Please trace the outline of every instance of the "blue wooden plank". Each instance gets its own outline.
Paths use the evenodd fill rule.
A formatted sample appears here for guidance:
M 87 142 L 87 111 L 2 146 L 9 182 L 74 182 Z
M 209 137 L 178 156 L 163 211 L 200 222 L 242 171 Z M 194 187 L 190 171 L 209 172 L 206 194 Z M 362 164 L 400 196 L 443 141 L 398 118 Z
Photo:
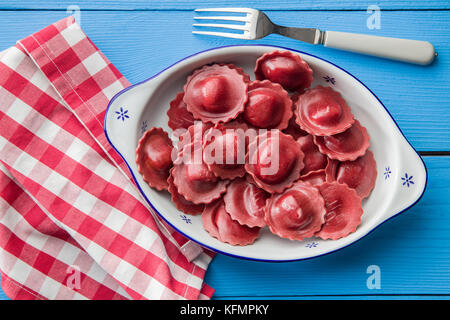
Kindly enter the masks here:
M 110 0 L 99 0 L 95 1 L 85 0 L 74 1 L 70 0 L 58 0 L 60 1 L 49 0 L 38 1 L 28 0 L 16 1 L 0 0 L 0 8 L 13 9 L 56 9 L 65 10 L 68 6 L 77 5 L 86 10 L 168 10 L 172 9 L 181 10 L 191 10 L 196 8 L 209 7 L 242 7 L 242 6 L 255 8 L 263 10 L 338 10 L 342 9 L 347 10 L 366 10 L 368 6 L 376 4 L 382 9 L 391 10 L 418 9 L 446 9 L 450 8 L 450 3 L 446 0 L 433 0 L 429 1 L 409 0 L 398 0 L 394 1 L 386 0 L 379 0 L 375 2 L 371 0 L 363 0 L 359 1 L 345 0 L 336 1 L 330 0 L 284 0 L 272 1 L 248 0 L 244 3 L 239 0 L 202 0 L 189 1 L 163 0 L 134 0 L 130 1 Z
M 381 13 L 381 30 L 369 30 L 366 25 L 367 13 L 363 12 L 271 12 L 270 16 L 277 22 L 288 25 L 320 27 L 324 29 L 358 32 L 428 40 L 434 43 L 439 54 L 437 61 L 429 67 L 423 67 L 399 63 L 310 45 L 275 35 L 270 36 L 256 43 L 281 45 L 308 52 L 320 56 L 337 64 L 354 74 L 371 88 L 387 106 L 414 147 L 422 151 L 439 150 L 450 150 L 450 114 L 447 109 L 450 104 L 449 88 L 450 60 L 450 11 L 402 11 Z M 143 80 L 187 55 L 216 46 L 251 43 L 255 42 L 237 40 L 222 38 L 195 36 L 191 34 L 192 12 L 183 11 L 173 12 L 164 11 L 154 12 L 85 12 L 81 11 L 81 22 L 83 29 L 118 68 L 133 83 Z M 19 39 L 66 15 L 66 12 L 0 12 L 0 30 L 6 30 L 0 39 L 0 48 L 5 48 L 13 44 Z
M 358 242 L 337 252 L 319 258 L 299 262 L 274 264 L 245 261 L 220 255 L 214 259 L 206 276 L 206 281 L 216 289 L 215 297 L 219 298 L 257 296 L 261 297 L 319 295 L 325 296 L 332 295 L 404 295 L 439 294 L 450 295 L 450 254 L 448 248 L 450 244 L 450 157 L 425 157 L 429 175 L 428 187 L 421 201 L 414 207 L 388 222 Z M 367 268 L 372 265 L 380 266 L 380 289 L 369 289 L 367 285 L 368 276 Z
M 3 289 L 2 291 L 0 287 L 0 300 L 10 300 L 3 291 Z

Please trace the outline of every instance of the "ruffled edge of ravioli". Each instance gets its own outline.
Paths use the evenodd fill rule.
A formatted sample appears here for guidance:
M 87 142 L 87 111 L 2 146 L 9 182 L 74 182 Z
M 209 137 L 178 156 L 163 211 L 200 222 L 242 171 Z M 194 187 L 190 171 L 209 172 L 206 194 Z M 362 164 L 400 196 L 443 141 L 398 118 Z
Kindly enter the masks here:
M 256 176 L 254 167 L 257 163 L 251 164 L 250 161 L 250 150 L 256 150 L 256 152 L 251 156 L 255 157 L 259 152 L 259 145 L 263 143 L 266 139 L 270 139 L 271 135 L 270 132 L 256 136 L 255 140 L 250 143 L 246 157 L 246 162 L 245 167 L 246 171 L 257 185 L 264 190 L 270 193 L 279 193 L 293 185 L 300 177 L 300 173 L 304 166 L 303 161 L 304 155 L 299 145 L 292 136 L 282 133 L 280 130 L 278 133 L 279 138 L 291 140 L 288 144 L 290 146 L 297 149 L 297 156 L 295 166 L 291 170 L 291 174 L 281 182 L 274 184 L 266 183 Z M 257 147 L 253 147 L 254 144 Z
M 187 79 L 186 83 L 183 88 L 184 94 L 183 100 L 187 106 L 187 110 L 193 114 L 194 118 L 202 121 L 208 123 L 228 122 L 236 118 L 244 109 L 245 104 L 247 101 L 247 91 L 248 83 L 250 80 L 249 76 L 242 69 L 232 64 L 217 63 L 217 64 L 206 65 L 194 71 Z M 202 74 L 214 69 L 220 69 L 220 75 L 223 76 L 226 74 L 235 78 L 230 81 L 236 90 L 240 85 L 240 93 L 241 97 L 239 101 L 231 110 L 213 115 L 201 110 L 200 106 L 194 104 L 191 100 L 190 85 L 196 81 L 199 81 L 195 78 L 201 77 Z
M 301 174 L 303 176 L 311 172 L 323 169 L 325 169 L 328 162 L 328 158 L 325 154 L 321 153 L 317 146 L 314 142 L 312 134 L 311 135 L 303 136 L 296 139 L 297 142 L 300 146 L 302 151 L 305 155 L 303 160 L 304 164 L 304 168 L 302 169 Z
M 223 166 L 218 165 L 214 163 L 207 163 L 208 168 L 218 177 L 222 179 L 234 179 L 239 177 L 243 177 L 246 173 L 244 165 L 246 163 L 239 164 L 233 168 L 227 168 Z M 241 142 L 245 144 L 245 149 L 247 149 L 247 144 L 245 135 L 245 131 L 249 128 L 246 124 L 238 121 L 234 121 L 227 123 L 223 124 L 221 123 L 217 124 L 213 127 L 208 129 L 204 134 L 203 151 L 212 141 L 212 129 L 216 129 L 221 131 L 225 134 L 227 129 L 235 129 L 237 130 L 242 129 L 244 132 L 243 141 Z M 244 155 L 244 161 L 245 159 L 245 153 Z
M 315 136 L 325 136 L 338 134 L 350 128 L 354 122 L 354 116 L 342 95 L 330 87 L 326 87 L 318 85 L 318 86 L 309 89 L 299 96 L 298 97 L 295 103 L 295 108 L 294 112 L 296 116 L 296 121 L 300 128 Z M 314 95 L 319 95 L 322 94 L 331 95 L 335 101 L 338 101 L 342 111 L 342 114 L 338 121 L 333 125 L 321 125 L 317 123 L 306 114 L 305 111 L 311 102 L 310 99 L 314 98 Z
M 288 128 L 289 120 L 293 117 L 292 106 L 292 101 L 288 93 L 280 84 L 272 82 L 268 80 L 264 80 L 260 81 L 256 80 L 249 83 L 247 91 L 249 96 L 251 91 L 256 89 L 263 88 L 269 89 L 275 91 L 280 97 L 283 101 L 283 106 L 282 115 L 279 123 L 275 126 L 266 129 L 278 129 L 282 130 Z M 250 126 L 254 126 L 254 125 L 245 121 Z M 250 100 L 248 100 L 246 106 Z M 241 117 L 244 119 L 246 117 Z M 245 113 L 245 107 L 244 110 Z
M 193 125 L 195 121 L 194 117 L 191 112 L 188 111 L 186 105 L 183 100 L 184 92 L 179 92 L 175 98 L 170 102 L 168 112 L 167 110 L 167 115 L 169 119 L 168 122 L 168 126 L 174 131 L 181 128 L 188 129 L 192 125 Z
M 223 242 L 236 246 L 243 246 L 251 244 L 259 237 L 260 227 L 255 227 L 251 228 L 245 225 L 241 225 L 237 221 L 233 220 L 225 208 L 224 199 L 220 199 L 207 205 L 206 206 L 202 214 L 203 227 L 211 236 Z
M 302 181 L 307 182 L 314 186 L 317 186 L 325 182 L 326 182 L 326 173 L 325 169 L 319 169 L 321 170 L 311 171 L 306 174 L 301 176 L 300 179 Z
M 354 189 L 349 188 L 346 184 L 342 184 L 337 182 L 326 182 L 318 187 L 321 194 L 324 199 L 327 212 L 325 215 L 325 221 L 320 231 L 314 235 L 325 240 L 329 239 L 336 240 L 347 236 L 355 231 L 361 222 L 361 217 L 363 213 L 362 204 L 361 205 L 362 200 Z M 339 215 L 338 223 L 342 225 L 344 220 L 345 223 L 340 229 L 334 230 L 332 223 Z
M 205 134 L 213 125 L 211 124 L 204 123 L 200 121 L 197 121 L 187 129 L 184 133 L 179 136 L 179 140 L 177 144 L 177 148 L 178 150 L 182 150 L 183 149 L 185 145 L 195 142 L 203 143 L 204 138 Z M 202 129 L 197 129 L 200 125 Z M 187 137 L 190 136 L 188 140 Z
M 269 52 L 264 54 L 256 60 L 256 65 L 254 71 L 257 80 L 262 80 L 266 79 L 262 73 L 261 68 L 262 63 L 266 60 L 274 56 L 280 56 L 289 57 L 293 59 L 298 63 L 300 68 L 302 68 L 305 73 L 305 81 L 300 87 L 296 88 L 285 88 L 286 90 L 291 91 L 302 92 L 306 89 L 310 87 L 313 81 L 313 72 L 309 65 L 297 54 L 290 51 L 274 50 L 276 51 Z
M 251 227 L 264 227 L 266 224 L 264 216 L 265 216 L 265 207 L 269 194 L 255 184 L 251 183 L 245 178 L 234 179 L 228 186 L 227 191 L 223 198 L 224 200 L 226 210 L 230 215 L 232 219 L 237 221 L 241 224 Z M 250 212 L 251 209 L 254 212 Z
M 167 180 L 169 173 L 170 167 L 167 171 L 164 171 L 164 175 L 160 172 L 151 168 L 151 167 L 145 165 L 143 155 L 144 152 L 143 149 L 147 140 L 148 140 L 151 135 L 158 134 L 167 140 L 169 146 L 171 146 L 173 152 L 173 145 L 171 141 L 167 132 L 160 128 L 152 127 L 143 134 L 138 143 L 138 146 L 136 150 L 136 160 L 137 168 L 138 172 L 142 175 L 144 181 L 148 183 L 150 187 L 154 188 L 159 191 L 165 190 L 169 187 Z
M 325 139 L 328 137 L 318 136 L 314 136 L 314 142 L 318 147 L 320 152 L 326 155 L 331 159 L 343 161 L 351 161 L 363 156 L 366 152 L 370 145 L 370 138 L 365 127 L 360 124 L 356 119 L 354 123 L 350 128 L 343 132 L 336 135 L 341 135 L 348 134 L 347 132 L 351 130 L 359 130 L 362 135 L 362 141 L 357 148 L 350 152 L 344 151 L 333 150 L 326 146 Z M 350 142 L 346 143 L 350 145 Z
M 356 159 L 352 161 L 346 161 L 330 160 L 325 170 L 326 174 L 326 178 L 327 182 L 337 181 L 341 183 L 347 184 L 350 188 L 355 189 L 358 194 L 361 198 L 365 198 L 369 196 L 375 186 L 377 177 L 377 167 L 375 159 L 373 153 L 369 150 L 367 150 L 365 155 Z M 357 186 L 349 185 L 343 177 L 338 178 L 337 176 L 339 167 L 343 164 L 348 165 L 360 165 L 364 167 L 362 179 L 355 179 L 359 182 Z M 368 181 L 363 184 L 364 179 Z M 360 187 L 364 184 L 364 188 Z
M 172 202 L 174 203 L 177 209 L 187 214 L 196 215 L 200 214 L 203 212 L 205 205 L 203 204 L 196 204 L 190 201 L 185 199 L 178 191 L 173 181 L 172 171 L 171 169 L 171 173 L 168 179 L 168 191 L 171 195 Z
M 192 187 L 189 183 L 189 179 L 185 177 L 184 167 L 186 164 L 182 161 L 184 152 L 196 152 L 196 150 L 202 147 L 200 143 L 194 142 L 185 146 L 181 151 L 179 151 L 177 159 L 174 161 L 174 165 L 172 171 L 173 180 L 174 184 L 177 188 L 178 193 L 183 196 L 186 200 L 190 201 L 195 204 L 207 204 L 221 197 L 222 194 L 226 192 L 226 188 L 230 180 L 222 180 L 218 178 L 215 182 L 215 186 L 207 192 L 199 192 Z M 207 165 L 203 161 L 202 156 L 200 156 L 200 161 L 201 159 L 203 165 L 207 168 Z
M 276 194 L 267 200 L 265 218 L 267 224 L 272 233 L 284 238 L 301 241 L 306 238 L 312 237 L 317 232 L 321 229 L 321 227 L 324 222 L 324 217 L 326 212 L 324 200 L 320 193 L 318 188 L 306 182 L 301 181 L 297 181 L 293 186 L 287 189 L 282 193 Z M 276 201 L 287 193 L 293 191 L 303 192 L 307 193 L 310 204 L 314 205 L 316 209 L 314 213 L 314 221 L 300 233 L 296 230 L 292 230 L 280 229 L 276 222 L 280 222 L 280 217 L 272 218 L 273 212 L 273 206 Z

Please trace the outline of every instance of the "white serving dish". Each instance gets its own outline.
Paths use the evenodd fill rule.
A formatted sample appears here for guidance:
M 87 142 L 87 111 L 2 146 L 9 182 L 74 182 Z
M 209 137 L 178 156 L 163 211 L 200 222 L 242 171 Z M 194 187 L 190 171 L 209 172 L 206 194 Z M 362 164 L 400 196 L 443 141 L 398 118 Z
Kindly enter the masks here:
M 202 245 L 218 252 L 241 258 L 266 261 L 289 261 L 306 259 L 323 255 L 345 247 L 362 238 L 384 222 L 411 207 L 420 199 L 426 188 L 427 176 L 426 168 L 421 158 L 408 142 L 387 110 L 378 98 L 361 82 L 355 77 L 341 68 L 323 59 L 298 51 L 282 47 L 255 45 L 244 45 L 215 48 L 192 55 L 178 62 L 147 80 L 122 90 L 111 101 L 106 112 L 104 124 L 106 136 L 111 144 L 127 163 L 141 192 L 152 208 L 166 221 L 181 233 Z M 171 201 L 168 193 L 155 191 L 145 183 L 137 170 L 135 159 L 135 151 L 140 137 L 145 130 L 154 126 L 159 127 L 171 133 L 167 125 L 168 119 L 166 113 L 170 102 L 182 89 L 188 75 L 205 64 L 216 62 L 232 63 L 242 68 L 254 79 L 253 71 L 256 59 L 264 53 L 279 49 L 288 50 L 300 55 L 314 70 L 314 86 L 319 84 L 332 87 L 343 95 L 355 116 L 368 131 L 371 138 L 371 147 L 377 163 L 378 174 L 375 187 L 370 196 L 362 202 L 364 211 L 361 224 L 355 232 L 344 238 L 337 240 L 324 240 L 313 238 L 299 242 L 279 238 L 264 227 L 259 238 L 254 244 L 247 246 L 233 246 L 219 241 L 212 237 L 203 229 L 201 217 L 187 215 L 177 210 Z

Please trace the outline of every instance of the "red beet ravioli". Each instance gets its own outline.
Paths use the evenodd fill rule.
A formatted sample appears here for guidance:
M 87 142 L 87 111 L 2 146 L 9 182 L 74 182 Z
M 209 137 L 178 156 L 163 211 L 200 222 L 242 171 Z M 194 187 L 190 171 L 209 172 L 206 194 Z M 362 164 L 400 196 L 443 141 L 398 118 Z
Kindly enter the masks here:
M 224 197 L 225 206 L 226 210 L 230 215 L 232 219 L 237 221 L 241 224 L 251 227 L 264 227 L 266 223 L 264 219 L 264 210 L 269 194 L 254 184 L 249 182 L 244 177 L 239 179 L 236 179 L 228 186 L 227 191 Z
M 284 129 L 283 132 L 290 135 L 294 137 L 294 139 L 297 139 L 302 136 L 308 135 L 308 132 L 305 131 L 300 128 L 296 121 L 296 117 L 294 112 L 295 110 L 295 104 L 300 94 L 296 93 L 291 96 L 292 106 L 293 113 L 291 118 L 289 120 L 287 128 Z
M 265 54 L 256 60 L 255 75 L 257 80 L 262 80 L 266 79 L 272 82 L 278 83 L 284 88 L 289 91 L 301 91 L 307 88 L 309 88 L 313 80 L 313 72 L 306 62 L 301 59 L 300 56 L 289 51 L 275 51 Z
M 179 141 L 177 145 L 178 150 L 183 150 L 184 146 L 190 144 L 194 142 L 202 144 L 204 140 L 204 138 L 206 131 L 210 129 L 213 125 L 212 124 L 204 123 L 200 122 L 202 121 L 197 121 L 192 125 L 179 136 Z
M 245 169 L 252 177 L 257 185 L 269 193 L 276 193 L 281 192 L 292 185 L 300 176 L 300 172 L 304 166 L 303 161 L 304 155 L 298 143 L 290 136 L 283 133 L 278 130 L 273 130 L 257 136 L 254 141 L 249 144 L 246 159 Z
M 271 129 L 275 128 L 279 129 L 283 129 L 287 128 L 289 120 L 292 116 L 292 101 L 290 98 L 288 93 L 278 84 L 266 80 L 251 82 L 248 87 L 248 100 L 244 109 L 243 118 L 248 124 L 256 128 L 262 128 Z
M 243 177 L 245 174 L 245 170 L 244 166 L 245 162 L 246 146 L 246 138 L 245 133 L 248 128 L 246 124 L 234 121 L 224 124 L 217 124 L 205 133 L 203 147 L 203 159 L 211 172 L 223 179 L 233 179 L 237 177 Z
M 354 122 L 354 118 L 350 108 L 340 94 L 329 87 L 318 86 L 308 90 L 303 94 L 299 96 L 295 104 L 296 121 L 302 129 L 313 135 L 320 136 L 334 135 L 342 132 L 351 127 Z
M 283 133 L 290 135 L 294 137 L 294 139 L 298 139 L 298 138 L 303 136 L 308 135 L 308 133 L 300 128 L 300 127 L 296 122 L 295 115 L 293 115 L 289 121 L 288 124 L 287 128 L 283 130 Z
M 282 193 L 273 195 L 267 202 L 265 217 L 266 222 L 271 232 L 283 238 L 287 238 L 291 240 L 302 240 L 312 236 L 321 229 L 326 212 L 324 200 L 317 188 L 308 183 L 298 181 L 291 187 Z
M 195 120 L 191 112 L 188 111 L 186 105 L 183 100 L 184 92 L 179 92 L 175 99 L 170 102 L 170 106 L 167 112 L 168 118 L 169 118 L 168 125 L 172 130 L 176 130 L 181 128 L 188 129 L 192 125 L 193 125 Z
M 208 204 L 202 214 L 202 218 L 204 229 L 212 236 L 223 242 L 233 245 L 238 245 L 242 246 L 251 244 L 258 238 L 259 234 L 260 228 L 256 227 L 252 228 L 240 224 L 236 221 L 232 219 L 228 212 L 226 211 L 224 201 L 221 199 L 209 204 Z
M 187 82 L 184 87 L 185 94 L 183 99 L 187 106 L 187 110 L 191 112 L 195 119 L 199 119 L 205 122 L 217 123 L 230 121 L 235 118 L 244 110 L 244 106 L 247 100 L 247 89 L 249 78 L 241 69 L 232 65 L 218 64 L 205 66 L 195 71 L 192 75 L 188 77 Z
M 209 203 L 219 198 L 226 191 L 226 187 L 229 182 L 218 178 L 211 172 L 203 161 L 201 144 L 197 142 L 187 145 L 179 152 L 172 171 L 171 172 L 176 187 L 179 194 L 181 195 L 187 200 L 194 203 L 194 204 Z
M 318 186 L 327 181 L 326 178 L 326 173 L 325 169 L 320 169 L 322 170 L 311 171 L 305 175 L 302 175 L 300 178 L 301 181 L 307 182 L 314 186 Z
M 372 152 L 368 150 L 365 155 L 353 161 L 345 161 L 343 162 L 332 160 L 326 169 L 327 177 L 327 181 L 336 181 L 347 185 L 351 188 L 356 190 L 357 194 L 362 198 L 367 198 L 375 185 L 377 174 L 377 166 Z
M 328 160 L 327 156 L 320 152 L 318 148 L 314 143 L 313 136 L 308 135 L 296 139 L 300 146 L 302 151 L 305 155 L 303 160 L 304 164 L 304 167 L 301 172 L 302 177 L 310 172 L 319 170 L 323 169 L 327 166 Z
M 339 160 L 341 161 L 354 160 L 365 154 L 370 145 L 369 138 L 366 128 L 361 125 L 358 121 L 356 121 L 350 128 L 343 132 L 332 136 L 315 136 L 314 141 L 321 153 L 326 154 L 331 159 Z
M 171 195 L 172 202 L 174 203 L 177 209 L 182 211 L 187 214 L 197 215 L 202 213 L 204 209 L 205 205 L 203 204 L 195 204 L 192 202 L 187 200 L 180 194 L 178 192 L 177 188 L 174 183 L 172 174 L 171 174 L 168 179 L 168 190 Z
M 361 204 L 361 199 L 357 194 L 355 190 L 348 187 L 347 185 L 336 182 L 326 183 L 319 186 L 319 190 L 325 202 L 326 213 L 325 218 L 325 222 L 320 231 L 315 235 L 323 239 L 329 239 L 336 240 L 356 231 L 357 226 L 360 224 L 363 211 Z
M 169 176 L 169 172 L 173 164 L 172 159 L 172 154 L 173 146 L 167 132 L 160 128 L 154 127 L 146 131 L 139 141 L 136 151 L 136 160 L 138 172 L 143 176 L 143 180 L 147 182 L 150 186 L 160 191 L 168 188 L 168 184 L 167 180 Z

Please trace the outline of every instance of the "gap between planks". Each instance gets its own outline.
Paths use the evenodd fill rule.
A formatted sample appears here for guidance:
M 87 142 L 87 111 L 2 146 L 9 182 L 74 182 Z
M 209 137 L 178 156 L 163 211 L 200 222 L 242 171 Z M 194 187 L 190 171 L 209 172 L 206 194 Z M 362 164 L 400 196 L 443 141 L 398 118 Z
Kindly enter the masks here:
M 450 156 L 450 151 L 418 151 L 419 155 L 424 156 Z

